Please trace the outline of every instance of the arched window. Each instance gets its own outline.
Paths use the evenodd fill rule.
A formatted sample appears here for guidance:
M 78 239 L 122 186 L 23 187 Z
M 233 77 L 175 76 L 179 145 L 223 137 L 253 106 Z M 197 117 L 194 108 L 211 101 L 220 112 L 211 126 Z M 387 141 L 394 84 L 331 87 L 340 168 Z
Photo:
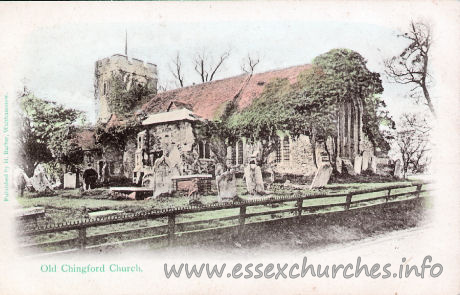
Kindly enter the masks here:
M 283 162 L 289 162 L 290 160 L 290 144 L 289 137 L 286 135 L 283 140 Z
M 208 142 L 201 141 L 198 143 L 199 157 L 201 159 L 210 159 L 210 147 Z
M 201 140 L 198 144 L 199 156 L 200 159 L 203 159 L 204 157 L 204 150 L 203 143 Z
M 243 142 L 240 140 L 238 143 L 238 164 L 243 164 Z
M 205 142 L 204 147 L 205 153 L 205 157 L 206 159 L 210 159 L 210 147 L 208 142 Z
M 236 151 L 237 147 L 236 142 L 231 148 L 231 161 L 232 165 L 236 165 Z
M 274 139 L 276 148 L 276 152 L 275 161 L 276 163 L 280 163 L 281 161 L 281 142 L 279 137 L 277 135 Z
M 106 95 L 107 93 L 107 84 L 105 81 L 103 84 L 103 95 Z

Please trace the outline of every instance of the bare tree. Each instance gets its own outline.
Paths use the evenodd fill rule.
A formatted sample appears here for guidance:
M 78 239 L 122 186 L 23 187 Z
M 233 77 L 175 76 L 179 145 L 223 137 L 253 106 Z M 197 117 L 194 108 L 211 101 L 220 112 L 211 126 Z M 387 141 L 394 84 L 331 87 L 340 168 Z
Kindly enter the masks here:
M 404 113 L 400 120 L 401 122 L 400 127 L 397 133 L 397 143 L 402 160 L 404 177 L 406 176 L 407 172 L 420 173 L 424 171 L 430 159 L 429 154 L 429 134 L 431 130 L 425 118 L 423 118 L 419 115 L 415 114 L 410 114 Z
M 197 53 L 194 58 L 194 69 L 199 75 L 202 82 L 207 82 L 213 80 L 216 73 L 222 65 L 226 59 L 230 56 L 230 52 L 227 51 L 220 55 L 218 60 L 213 66 L 212 58 L 204 51 L 200 52 L 202 53 Z
M 246 60 L 245 58 L 241 67 L 242 71 L 248 74 L 252 75 L 254 72 L 255 67 L 259 64 L 260 60 L 260 58 L 258 57 L 251 57 L 250 53 L 249 55 L 248 53 Z
M 176 57 L 172 60 L 170 66 L 169 64 L 169 69 L 171 73 L 177 82 L 178 86 L 183 87 L 184 87 L 184 76 L 183 72 L 181 59 L 180 54 L 181 53 L 177 52 Z
M 420 96 L 415 92 L 421 89 L 427 105 L 434 116 L 436 115 L 428 89 L 431 82 L 431 77 L 428 70 L 429 64 L 429 52 L 432 40 L 431 37 L 431 29 L 428 24 L 421 22 L 414 22 L 412 21 L 410 25 L 410 31 L 397 36 L 407 39 L 410 43 L 402 52 L 399 56 L 395 56 L 384 61 L 386 74 L 392 81 L 401 84 L 410 84 L 415 86 L 411 89 L 411 93 Z

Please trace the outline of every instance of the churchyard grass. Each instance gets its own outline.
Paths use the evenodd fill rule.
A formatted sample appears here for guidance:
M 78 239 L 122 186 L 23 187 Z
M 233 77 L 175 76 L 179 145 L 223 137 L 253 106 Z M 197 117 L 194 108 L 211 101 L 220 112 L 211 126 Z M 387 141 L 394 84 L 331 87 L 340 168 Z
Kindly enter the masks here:
M 18 197 L 19 204 L 23 207 L 29 207 L 42 206 L 46 208 L 46 218 L 38 223 L 58 223 L 73 220 L 77 220 L 83 218 L 83 207 L 87 208 L 88 212 L 103 210 L 118 210 L 128 213 L 132 213 L 154 209 L 173 208 L 188 206 L 188 199 L 184 196 L 180 196 L 150 200 L 118 200 L 100 199 L 100 196 L 81 196 L 81 191 L 76 190 L 58 190 L 55 195 L 35 197 L 33 193 L 27 193 L 22 197 Z M 404 180 L 399 182 L 371 183 L 352 183 L 340 184 L 332 183 L 321 189 L 311 190 L 307 188 L 285 188 L 280 185 L 272 186 L 273 196 L 285 196 L 325 193 L 342 193 L 364 189 L 369 189 L 385 187 L 393 185 L 404 184 Z M 145 220 L 88 228 L 88 236 L 117 231 L 123 231 L 164 225 L 168 223 L 165 218 L 151 220 Z M 239 208 L 228 209 L 187 214 L 182 214 L 176 218 L 176 224 L 239 215 Z M 53 240 L 61 240 L 75 237 L 77 233 L 73 231 L 69 231 L 33 237 L 24 237 L 24 244 L 46 242 Z M 248 207 L 247 214 L 257 213 L 263 211 L 288 209 L 296 206 L 295 201 Z M 336 198 L 328 198 L 304 200 L 303 206 L 317 206 L 345 202 L 345 196 Z M 292 216 L 295 212 L 285 212 L 258 216 L 248 217 L 248 222 L 266 221 L 274 217 L 278 218 Z M 386 195 L 386 191 L 353 196 L 353 201 Z M 242 180 L 238 179 L 237 186 L 239 194 L 244 199 L 251 198 L 245 194 L 245 186 Z M 202 203 L 206 205 L 217 201 L 216 195 L 201 196 Z M 237 224 L 238 220 L 213 221 L 214 226 L 224 226 Z M 343 205 L 319 210 L 311 213 L 331 212 L 343 210 Z M 391 194 L 413 191 L 414 187 L 393 190 Z M 199 229 L 207 227 L 206 223 L 193 225 L 191 229 Z M 116 240 L 116 236 L 108 236 L 104 242 L 111 242 Z M 370 205 L 373 201 L 360 203 L 359 206 Z M 123 238 L 131 237 L 128 232 Z M 51 252 L 57 249 L 51 248 Z

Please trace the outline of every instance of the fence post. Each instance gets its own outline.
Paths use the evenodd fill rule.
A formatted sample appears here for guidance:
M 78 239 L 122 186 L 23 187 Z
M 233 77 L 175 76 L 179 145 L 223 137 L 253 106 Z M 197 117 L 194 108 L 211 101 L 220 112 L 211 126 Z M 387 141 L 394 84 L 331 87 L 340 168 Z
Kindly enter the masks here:
M 416 189 L 416 197 L 418 198 L 420 197 L 420 193 L 422 186 L 421 182 L 420 184 L 417 184 Z
M 170 214 L 172 215 L 168 215 L 168 246 L 170 246 L 174 245 L 175 237 L 175 214 Z
M 297 213 L 298 221 L 300 222 L 301 217 L 302 213 L 303 199 L 301 198 L 300 197 L 297 201 Z
M 386 203 L 388 203 L 390 195 L 391 195 L 391 189 L 388 189 L 387 195 L 385 199 L 386 201 Z
M 82 250 L 84 250 L 86 247 L 86 227 L 82 227 L 77 231 L 79 232 L 78 239 L 79 248 Z
M 351 200 L 353 195 L 350 191 L 350 193 L 348 193 L 346 197 L 346 201 L 345 210 L 349 210 L 351 205 Z
M 240 208 L 239 219 L 238 236 L 238 238 L 241 238 L 244 230 L 245 219 L 246 211 L 246 206 L 241 206 Z

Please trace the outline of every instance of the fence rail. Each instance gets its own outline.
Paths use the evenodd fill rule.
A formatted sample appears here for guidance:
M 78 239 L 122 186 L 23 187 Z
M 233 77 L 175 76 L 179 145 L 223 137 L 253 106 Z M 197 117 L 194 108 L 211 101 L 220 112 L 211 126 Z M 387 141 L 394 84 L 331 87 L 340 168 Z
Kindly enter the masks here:
M 278 219 L 285 219 L 294 217 L 300 220 L 304 212 L 311 214 L 318 211 L 335 207 L 342 208 L 335 211 L 343 211 L 386 203 L 402 201 L 403 196 L 414 199 L 419 198 L 421 193 L 430 191 L 421 188 L 429 183 L 414 182 L 405 184 L 387 186 L 379 188 L 358 190 L 341 193 L 325 194 L 295 194 L 291 196 L 280 196 L 263 199 L 251 200 L 228 203 L 213 204 L 204 206 L 190 206 L 148 211 L 114 216 L 100 217 L 92 219 L 88 218 L 61 223 L 34 227 L 19 234 L 23 236 L 38 236 L 47 234 L 77 231 L 77 237 L 25 245 L 21 248 L 43 248 L 68 246 L 72 247 L 62 252 L 77 251 L 108 246 L 115 246 L 136 243 L 143 243 L 153 241 L 162 242 L 167 245 L 174 245 L 177 237 L 192 236 L 198 233 L 217 233 L 225 230 L 234 229 L 237 236 L 241 236 L 250 218 L 267 215 L 271 215 L 269 220 Z M 146 220 L 167 219 L 167 224 L 88 235 L 87 229 L 97 227 Z M 239 214 L 229 216 L 184 222 L 177 222 L 177 218 L 187 214 L 193 214 L 205 212 L 212 212 L 227 209 L 239 209 Z M 278 206 L 294 201 L 292 206 L 280 209 L 263 210 L 259 212 L 248 212 L 248 208 L 258 206 L 279 204 Z M 345 202 L 332 203 L 317 205 L 310 205 L 304 206 L 304 202 L 310 200 L 319 200 L 325 198 L 345 198 Z M 106 238 L 123 236 L 124 235 L 134 235 L 138 237 L 107 243 L 100 241 Z M 207 224 L 223 222 L 224 221 L 237 221 L 232 225 L 205 226 Z M 383 191 L 384 195 L 357 199 L 352 199 Z M 395 190 L 412 188 L 416 189 L 392 194 Z M 286 213 L 294 214 L 294 216 L 282 217 Z M 189 228 L 200 225 L 205 225 L 204 228 Z

